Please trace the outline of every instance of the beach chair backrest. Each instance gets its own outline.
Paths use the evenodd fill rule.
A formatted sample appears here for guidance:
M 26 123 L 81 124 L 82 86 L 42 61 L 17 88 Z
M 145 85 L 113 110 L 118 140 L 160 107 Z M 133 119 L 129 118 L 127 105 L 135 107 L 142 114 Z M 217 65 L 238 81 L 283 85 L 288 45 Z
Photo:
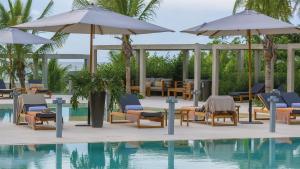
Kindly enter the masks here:
M 272 96 L 272 93 L 262 93 L 258 94 L 258 97 L 266 108 L 269 110 L 270 108 L 270 102 L 267 100 L 271 97 L 269 96 Z M 277 103 L 286 103 L 280 95 L 277 95 L 278 100 L 279 99 Z
M 34 79 L 32 80 L 28 80 L 29 87 L 30 89 L 35 88 L 40 89 L 44 88 L 44 83 L 43 85 L 42 80 L 38 80 Z
M 6 86 L 3 80 L 1 78 L 0 80 L 0 89 L 6 89 Z
M 6 86 L 3 80 L 1 78 L 0 80 L 0 89 L 6 89 Z
M 140 104 L 139 100 L 136 95 L 132 94 L 127 94 L 123 96 L 121 96 L 121 97 L 119 101 L 119 102 L 122 112 L 125 112 L 125 107 L 128 105 L 141 105 L 141 102 Z
M 300 103 L 300 98 L 298 94 L 294 92 L 285 92 L 281 93 L 281 95 L 284 101 L 285 101 L 288 106 L 288 107 L 292 107 L 292 104 L 295 103 Z
M 18 99 L 19 105 L 21 107 L 27 112 L 29 109 L 29 107 L 38 106 L 43 106 L 47 107 L 47 105 L 46 101 L 44 97 L 44 95 L 40 94 L 24 94 L 20 95 Z
M 34 79 L 30 80 L 28 80 L 28 83 L 31 84 L 42 84 L 42 80 Z
M 262 93 L 264 91 L 265 85 L 264 83 L 256 83 L 252 88 L 252 93 L 255 94 Z

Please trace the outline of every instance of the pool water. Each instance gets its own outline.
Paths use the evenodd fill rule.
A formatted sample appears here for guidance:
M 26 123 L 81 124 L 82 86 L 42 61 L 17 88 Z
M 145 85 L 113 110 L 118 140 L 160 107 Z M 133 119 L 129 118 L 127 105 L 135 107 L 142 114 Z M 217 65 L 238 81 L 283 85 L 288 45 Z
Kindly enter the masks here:
M 86 121 L 87 119 L 87 111 L 88 113 L 87 107 L 79 107 L 79 108 L 75 110 L 70 107 L 63 107 L 62 109 L 62 113 L 64 120 L 64 121 L 68 122 L 69 121 Z M 0 109 L 0 122 L 6 123 L 8 122 L 12 122 L 13 115 L 12 114 L 12 109 Z M 53 112 L 55 109 L 56 108 L 53 108 Z
M 181 141 L 133 142 L 96 143 L 45 145 L 20 145 L 0 146 L 0 168 L 18 168 L 37 169 L 41 168 L 50 169 L 54 168 L 79 169 L 160 169 L 191 169 L 196 168 L 211 169 L 257 169 L 276 168 L 281 169 L 286 168 L 293 169 L 300 168 L 300 138 L 281 138 L 279 139 L 241 139 L 219 140 Z

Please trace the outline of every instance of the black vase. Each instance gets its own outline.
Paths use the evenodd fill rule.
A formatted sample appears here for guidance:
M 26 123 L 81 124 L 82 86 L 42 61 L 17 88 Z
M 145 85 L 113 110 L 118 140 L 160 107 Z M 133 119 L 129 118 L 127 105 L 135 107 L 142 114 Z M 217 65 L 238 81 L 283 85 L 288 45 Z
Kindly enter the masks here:
M 106 93 L 104 92 L 92 92 L 90 96 L 90 103 L 91 119 L 91 123 L 92 127 L 97 128 L 102 128 L 103 126 L 104 113 L 105 105 L 105 99 Z

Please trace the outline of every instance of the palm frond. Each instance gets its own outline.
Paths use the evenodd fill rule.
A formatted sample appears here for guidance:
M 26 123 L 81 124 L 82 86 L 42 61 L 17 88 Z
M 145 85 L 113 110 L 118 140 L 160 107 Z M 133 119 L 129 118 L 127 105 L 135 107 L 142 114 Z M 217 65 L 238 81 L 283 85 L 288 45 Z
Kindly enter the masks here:
M 72 8 L 74 9 L 78 9 L 86 7 L 91 4 L 90 3 L 88 0 L 74 0 L 72 4 Z
M 235 14 L 240 7 L 244 6 L 245 0 L 236 0 L 234 4 L 233 10 L 233 14 Z
M 159 7 L 160 6 L 161 0 L 151 0 L 146 6 L 142 12 L 139 17 L 140 20 L 149 20 L 153 19 L 153 18 L 155 15 L 155 9 L 156 11 Z
M 52 9 L 54 4 L 53 0 L 50 0 L 46 7 L 45 8 L 42 13 L 37 19 L 41 19 L 45 17 L 50 14 L 50 13 Z
M 33 55 L 42 55 L 46 53 L 52 52 L 57 48 L 58 48 L 62 47 L 69 35 L 69 34 L 61 32 L 59 32 L 55 33 L 52 37 L 51 40 L 55 42 L 54 44 L 45 44 L 43 45 L 35 51 Z
M 27 22 L 31 19 L 30 15 L 32 3 L 32 0 L 27 0 L 27 2 L 24 9 L 23 8 L 22 15 L 22 22 L 25 23 L 23 22 Z

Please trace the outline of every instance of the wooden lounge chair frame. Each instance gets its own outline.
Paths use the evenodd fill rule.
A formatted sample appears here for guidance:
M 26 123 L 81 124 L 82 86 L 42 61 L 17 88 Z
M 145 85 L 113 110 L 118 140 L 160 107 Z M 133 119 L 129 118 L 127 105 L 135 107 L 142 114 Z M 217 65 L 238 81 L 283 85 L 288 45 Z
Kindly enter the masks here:
M 228 94 L 234 98 L 234 100 L 240 101 L 238 102 L 242 102 L 246 99 L 249 99 L 249 92 L 245 92 L 247 91 L 243 92 L 233 92 Z M 252 97 L 255 98 L 257 94 L 263 92 L 265 87 L 266 86 L 262 83 L 258 83 L 254 85 L 251 90 L 252 92 Z
M 257 115 L 259 113 L 270 114 L 269 107 L 266 102 L 264 98 L 263 98 L 261 94 L 256 95 L 258 96 L 259 100 L 263 103 L 263 107 L 262 108 L 258 108 L 254 109 L 253 113 L 254 115 L 254 119 L 257 120 L 269 120 L 269 118 L 258 118 Z M 290 112 L 288 118 L 288 124 L 295 124 L 300 122 L 296 121 L 294 120 L 298 117 L 300 117 L 300 114 L 296 113 L 293 113 L 293 110 L 300 110 L 299 108 L 293 108 L 290 107 L 286 108 L 276 108 L 276 112 L 279 113 L 283 113 Z M 280 96 L 279 98 L 281 102 L 285 102 Z
M 141 105 L 138 99 L 135 95 L 130 94 L 126 94 L 120 98 L 120 109 L 122 109 L 118 112 L 112 112 L 110 115 L 110 120 L 109 118 L 110 123 L 128 123 L 128 122 L 132 123 L 137 122 L 137 127 L 140 128 L 164 128 L 164 121 L 165 117 L 164 113 L 161 117 L 144 117 L 142 114 L 142 112 L 150 112 L 148 113 L 154 112 L 150 110 L 140 110 L 138 111 L 134 110 L 130 110 L 126 112 L 125 111 L 124 109 L 126 105 L 122 105 L 124 104 L 122 100 L 126 100 L 130 102 L 131 103 L 127 105 Z M 160 122 L 160 126 L 149 126 L 143 125 L 141 124 L 141 120 L 147 120 L 156 122 Z M 113 120 L 114 117 L 120 117 L 125 119 L 116 121 Z
M 49 89 L 42 87 L 31 86 L 31 85 L 38 84 L 43 86 L 43 82 L 42 84 L 41 80 L 29 80 L 28 82 L 29 84 L 28 93 L 39 94 L 43 94 L 48 95 L 49 99 L 50 98 L 52 97 L 52 93 Z

